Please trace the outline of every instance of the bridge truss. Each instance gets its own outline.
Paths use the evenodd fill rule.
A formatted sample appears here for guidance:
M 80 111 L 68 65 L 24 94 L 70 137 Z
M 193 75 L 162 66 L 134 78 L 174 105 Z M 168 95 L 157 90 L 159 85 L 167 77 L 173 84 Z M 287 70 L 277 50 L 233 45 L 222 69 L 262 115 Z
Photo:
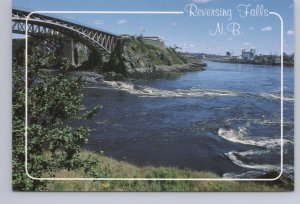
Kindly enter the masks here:
M 29 16 L 28 21 L 28 35 L 39 36 L 55 36 L 64 35 L 81 42 L 87 46 L 98 51 L 100 53 L 104 55 L 108 55 L 112 53 L 116 45 L 119 38 L 117 35 L 85 26 L 75 23 L 64 20 L 54 17 L 34 13 Z M 30 13 L 30 12 L 20 10 L 16 9 L 12 9 L 12 21 L 13 19 L 12 29 L 13 33 L 25 34 L 26 28 L 25 22 L 27 17 Z

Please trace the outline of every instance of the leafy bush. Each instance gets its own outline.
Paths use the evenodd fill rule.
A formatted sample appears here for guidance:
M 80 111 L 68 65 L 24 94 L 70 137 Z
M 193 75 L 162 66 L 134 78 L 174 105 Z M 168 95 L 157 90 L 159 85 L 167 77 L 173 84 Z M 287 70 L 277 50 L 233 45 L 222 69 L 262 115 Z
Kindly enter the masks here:
M 89 119 L 99 111 L 101 107 L 97 106 L 92 110 L 82 114 L 79 112 L 82 100 L 82 96 L 80 93 L 84 85 L 84 81 L 80 78 L 70 77 L 66 74 L 72 66 L 68 60 L 56 57 L 51 53 L 36 52 L 29 56 L 28 67 L 28 99 L 27 103 L 28 107 L 28 158 L 28 164 L 27 169 L 29 174 L 34 177 L 41 178 L 47 171 L 50 175 L 52 171 L 58 169 L 65 169 L 74 170 L 82 167 L 85 163 L 89 164 L 85 170 L 88 174 L 95 162 L 94 159 L 89 158 L 85 159 L 81 158 L 79 154 L 86 140 L 89 133 L 89 129 L 84 127 L 73 128 L 65 122 L 72 120 L 76 120 Z M 26 175 L 25 166 L 25 152 L 24 148 L 25 142 L 24 134 L 25 130 L 25 70 L 15 61 L 13 64 L 13 90 L 12 90 L 13 104 L 13 189 L 19 191 L 28 191 L 41 190 L 45 189 L 46 181 L 32 180 Z M 55 75 L 44 74 L 41 70 L 47 68 L 53 60 L 58 62 L 59 74 Z M 43 153 L 47 151 L 51 152 L 49 157 Z

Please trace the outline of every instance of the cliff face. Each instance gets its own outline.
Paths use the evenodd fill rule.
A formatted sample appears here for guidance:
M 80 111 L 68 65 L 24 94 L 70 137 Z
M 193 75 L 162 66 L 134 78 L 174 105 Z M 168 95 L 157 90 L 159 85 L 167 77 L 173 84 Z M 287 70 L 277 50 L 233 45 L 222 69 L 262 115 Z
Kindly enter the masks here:
M 126 77 L 133 78 L 137 78 L 150 77 L 155 74 L 156 69 L 156 65 L 163 65 L 184 64 L 186 63 L 185 59 L 178 54 L 174 49 L 162 47 L 159 47 L 145 43 L 142 38 L 135 38 L 131 37 L 133 38 L 122 39 L 119 41 L 114 52 L 112 54 L 110 58 L 109 62 L 105 63 L 103 71 L 107 72 L 111 72 L 120 73 Z
M 114 52 L 113 52 L 109 61 L 109 62 L 104 65 L 104 71 L 107 72 L 114 72 L 123 74 L 126 77 L 137 77 L 140 75 L 147 75 L 151 74 L 155 71 L 155 67 L 153 63 L 151 61 L 148 56 L 143 53 L 134 51 L 132 48 L 131 41 L 126 40 L 120 40 L 117 45 Z

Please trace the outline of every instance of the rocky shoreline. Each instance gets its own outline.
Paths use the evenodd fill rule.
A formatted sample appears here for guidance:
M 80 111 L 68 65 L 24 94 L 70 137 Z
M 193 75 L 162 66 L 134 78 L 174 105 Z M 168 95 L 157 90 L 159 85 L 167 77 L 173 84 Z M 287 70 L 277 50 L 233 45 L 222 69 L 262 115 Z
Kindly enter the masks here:
M 189 72 L 202 71 L 206 70 L 207 64 L 198 62 L 192 62 L 194 63 L 180 64 L 176 64 L 168 66 L 169 65 L 155 65 L 155 68 L 150 72 L 141 72 L 137 71 L 140 69 L 135 69 L 135 72 L 131 72 L 130 75 L 129 75 L 125 77 L 123 74 L 112 71 L 103 73 L 104 80 L 109 81 L 125 81 L 129 79 L 157 79 L 174 78 L 185 72 Z
M 198 63 L 194 62 L 194 63 L 181 64 L 177 65 L 177 64 L 169 66 L 167 65 L 156 65 L 156 71 L 169 72 L 187 72 L 198 71 L 202 71 L 206 70 L 207 64 L 205 63 Z

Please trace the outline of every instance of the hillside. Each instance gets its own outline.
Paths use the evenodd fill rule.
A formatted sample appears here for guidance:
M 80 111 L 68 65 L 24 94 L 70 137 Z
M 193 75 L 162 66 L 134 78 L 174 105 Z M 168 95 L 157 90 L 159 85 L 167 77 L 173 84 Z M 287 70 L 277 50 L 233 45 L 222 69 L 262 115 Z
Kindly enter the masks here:
M 145 42 L 142 37 L 131 37 L 129 38 L 121 39 L 118 44 L 109 61 L 104 66 L 104 72 L 113 72 L 120 73 L 126 77 L 135 78 L 150 78 L 157 74 L 156 72 L 158 66 L 164 66 L 184 65 L 188 64 L 188 60 L 186 59 L 178 53 L 176 51 L 174 48 L 170 48 L 163 46 L 156 46 Z

